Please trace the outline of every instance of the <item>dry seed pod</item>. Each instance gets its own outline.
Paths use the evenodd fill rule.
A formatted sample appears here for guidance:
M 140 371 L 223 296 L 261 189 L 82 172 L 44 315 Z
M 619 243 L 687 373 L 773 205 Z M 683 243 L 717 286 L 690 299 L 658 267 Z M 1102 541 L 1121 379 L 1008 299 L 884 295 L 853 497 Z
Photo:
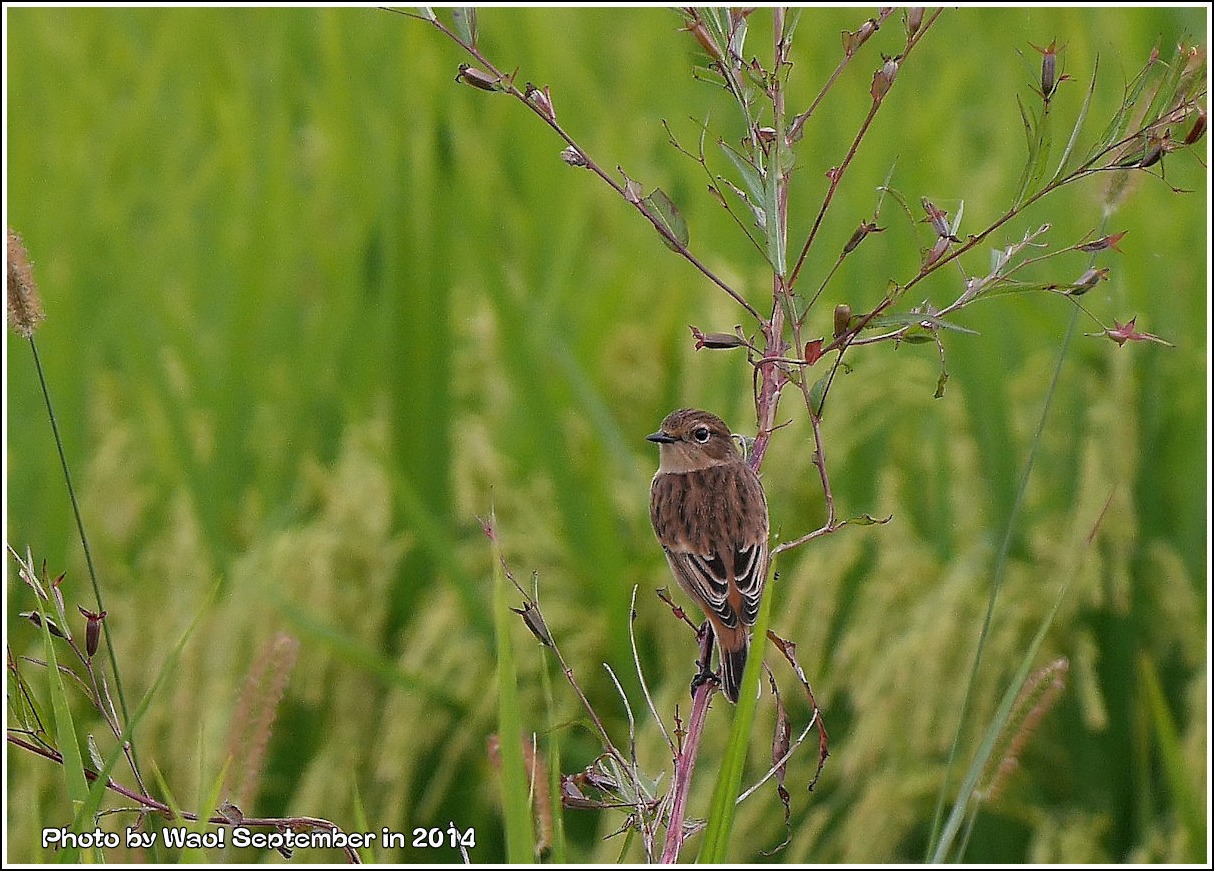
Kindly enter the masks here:
M 462 81 L 479 89 L 492 92 L 500 89 L 500 79 L 468 64 L 462 62 L 458 68 L 458 72 L 455 81 Z

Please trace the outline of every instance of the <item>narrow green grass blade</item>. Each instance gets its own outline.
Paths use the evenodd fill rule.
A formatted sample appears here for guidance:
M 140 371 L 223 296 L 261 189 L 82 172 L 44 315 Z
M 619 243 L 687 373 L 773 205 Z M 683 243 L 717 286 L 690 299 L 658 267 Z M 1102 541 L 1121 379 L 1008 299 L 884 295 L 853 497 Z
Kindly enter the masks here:
M 999 737 L 1006 727 L 1016 699 L 1030 672 L 1037 652 L 1070 586 L 1070 577 L 1063 583 L 1050 611 L 1043 620 L 995 714 L 979 749 L 968 769 L 942 830 L 940 824 L 945 791 L 957 752 L 993 617 L 1013 534 L 1042 439 L 1048 414 L 1053 403 L 1063 364 L 1076 329 L 1079 309 L 1074 309 L 1062 341 L 1015 498 L 1005 526 L 1003 541 L 995 566 L 988 606 L 971 669 L 933 820 L 928 850 L 930 861 L 938 863 L 945 860 L 958 833 L 974 790 Z
M 761 674 L 774 591 L 769 584 L 767 594 L 762 601 L 752 640 L 752 647 L 741 684 L 730 737 L 723 756 L 710 807 L 704 843 L 698 861 L 704 863 L 719 864 L 727 862 L 731 831 L 735 816 L 737 796 L 741 793 L 741 782 L 757 708 L 758 687 Z
M 780 216 L 779 197 L 779 182 L 788 156 L 782 143 L 784 135 L 783 118 L 778 118 L 774 146 L 772 150 L 772 159 L 764 178 L 765 185 L 763 205 L 766 216 L 767 256 L 776 275 L 783 276 L 787 273 L 786 252 L 786 227 Z
M 1051 184 L 1062 178 L 1087 116 L 1096 86 L 1099 69 L 1099 58 L 1097 58 L 1085 98 L 1077 117 L 1070 137 L 1065 147 L 1057 168 L 1051 180 Z
M 968 769 L 930 860 L 934 863 L 944 862 L 959 832 L 979 780 L 995 747 L 1008 724 L 1017 698 L 1030 674 L 1038 651 L 1070 587 L 1069 577 L 1061 586 L 1050 610 L 1041 623 L 999 705 L 980 746 Z
M 356 783 L 352 783 L 352 804 L 354 816 L 354 830 L 361 832 L 372 832 L 376 830 L 370 825 L 361 793 Z M 371 862 L 377 864 L 381 863 L 385 860 L 373 846 L 369 845 L 363 850 L 356 851 L 363 863 Z M 371 843 L 376 844 L 377 840 Z
M 48 687 L 52 702 L 54 732 L 63 761 L 62 767 L 68 795 L 74 807 L 81 808 L 86 805 L 89 791 L 85 777 L 83 762 L 76 736 L 76 730 L 54 649 L 54 640 L 50 632 L 48 620 L 44 619 L 40 621 L 48 674 Z M 80 862 L 80 852 L 78 848 L 64 849 L 55 855 L 58 862 Z M 80 832 L 79 814 L 71 829 Z
M 149 710 L 152 700 L 170 675 L 174 673 L 182 651 L 198 625 L 201 618 L 210 608 L 216 599 L 222 586 L 222 580 L 215 585 L 167 657 L 150 689 L 146 693 L 129 721 L 124 728 L 121 738 L 107 760 L 106 767 L 88 792 L 87 799 L 79 807 L 73 826 L 79 825 L 85 820 L 91 820 L 98 811 L 105 792 L 105 783 L 118 758 L 122 755 L 121 746 L 129 741 L 139 723 Z
M 1186 763 L 1182 753 L 1175 722 L 1168 707 L 1154 662 L 1143 653 L 1139 661 L 1140 681 L 1162 764 L 1164 782 L 1168 787 L 1175 806 L 1177 817 L 1187 837 L 1188 861 L 1201 865 L 1206 859 L 1203 850 L 1206 840 L 1207 827 L 1200 799 L 1193 788 Z
M 183 826 L 185 821 L 183 816 L 181 807 L 158 765 L 152 764 L 155 778 L 165 802 L 171 809 L 173 817 L 167 824 L 174 828 Z M 201 847 L 187 846 L 182 848 L 176 862 L 183 864 L 212 864 Z
M 335 655 L 343 659 L 352 666 L 360 668 L 390 686 L 397 686 L 411 693 L 421 694 L 454 714 L 464 715 L 468 706 L 446 688 L 421 676 L 403 671 L 397 664 L 383 657 L 380 653 L 328 623 L 285 601 L 277 601 L 276 605 L 281 613 L 298 633 L 329 647 Z
M 455 556 L 457 549 L 447 526 L 434 513 L 411 482 L 402 477 L 397 480 L 394 490 L 397 497 L 396 503 L 408 524 L 435 564 L 449 577 L 462 605 L 469 622 L 479 636 L 487 642 L 492 632 L 491 624 L 486 615 L 480 596 L 481 590 L 478 584 L 463 567 Z
M 521 716 L 518 701 L 517 674 L 511 637 L 512 620 L 508 597 L 509 586 L 506 578 L 496 537 L 495 522 L 491 512 L 490 527 L 492 531 L 494 575 L 494 621 L 497 643 L 498 727 L 501 765 L 502 802 L 505 821 L 507 862 L 514 864 L 531 864 L 535 859 L 533 829 L 530 815 L 529 782 L 523 760 L 521 740 L 522 733 Z
M 220 804 L 220 797 L 225 786 L 230 761 L 230 757 L 220 769 L 216 776 L 212 781 L 209 790 L 202 803 L 197 808 L 198 819 L 192 822 L 189 830 L 202 834 L 208 831 L 210 818 L 215 815 Z M 204 862 L 210 859 L 204 850 L 198 850 L 200 857 Z M 200 769 L 202 760 L 202 742 L 200 741 Z M 202 783 L 202 771 L 200 770 L 200 783 Z
M 740 155 L 730 146 L 721 141 L 720 148 L 738 172 L 747 193 L 753 203 L 763 203 L 766 199 L 766 188 L 762 175 L 745 158 Z
M 1036 159 L 1037 149 L 1037 138 L 1034 132 L 1034 123 L 1022 101 L 1017 95 L 1017 105 L 1019 109 L 1026 139 L 1028 153 L 1018 188 L 1018 192 L 1014 202 L 1018 204 L 1024 201 L 1030 184 L 1032 169 Z
M 556 705 L 551 672 L 553 658 L 545 656 L 541 673 L 542 690 L 544 695 L 549 727 L 546 735 L 550 809 L 552 821 L 551 846 L 548 860 L 555 865 L 565 865 L 569 860 L 564 828 L 563 807 L 561 796 L 561 754 L 560 733 L 558 726 L 559 711 Z

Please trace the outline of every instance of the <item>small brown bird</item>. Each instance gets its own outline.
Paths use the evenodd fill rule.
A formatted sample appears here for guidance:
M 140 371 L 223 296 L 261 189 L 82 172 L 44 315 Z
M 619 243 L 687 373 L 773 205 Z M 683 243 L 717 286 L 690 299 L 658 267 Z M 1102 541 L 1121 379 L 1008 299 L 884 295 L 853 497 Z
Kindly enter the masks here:
M 728 427 L 719 417 L 703 410 L 679 409 L 666 417 L 659 431 L 646 437 L 660 445 L 660 466 L 651 484 L 651 521 L 677 583 L 705 613 L 720 649 L 722 692 L 736 704 L 749 649 L 749 628 L 756 620 L 767 573 L 769 523 L 766 499 L 758 476 L 737 451 Z

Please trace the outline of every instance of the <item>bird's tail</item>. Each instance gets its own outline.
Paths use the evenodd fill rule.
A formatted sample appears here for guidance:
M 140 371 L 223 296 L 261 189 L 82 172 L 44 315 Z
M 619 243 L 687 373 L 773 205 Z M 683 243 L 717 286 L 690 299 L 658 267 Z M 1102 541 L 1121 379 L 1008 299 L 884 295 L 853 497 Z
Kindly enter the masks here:
M 739 696 L 740 687 L 749 652 L 749 633 L 743 628 L 731 637 L 719 638 L 722 690 L 726 698 L 732 703 L 736 704 Z

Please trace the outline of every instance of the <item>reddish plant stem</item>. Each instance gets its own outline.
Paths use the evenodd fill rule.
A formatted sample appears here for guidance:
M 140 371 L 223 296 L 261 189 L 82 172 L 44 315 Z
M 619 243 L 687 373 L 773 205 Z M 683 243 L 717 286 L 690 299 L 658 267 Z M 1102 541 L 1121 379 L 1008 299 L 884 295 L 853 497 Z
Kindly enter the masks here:
M 843 161 L 830 175 L 830 185 L 788 281 L 788 285 L 791 289 L 795 284 L 805 260 L 838 187 L 879 109 L 889 91 L 875 98 Z M 905 50 L 899 59 L 899 63 L 903 62 L 917 43 L 934 24 L 943 10 L 938 10 L 925 21 L 915 36 L 908 40 Z
M 675 772 L 672 787 L 673 801 L 662 854 L 659 860 L 661 864 L 672 864 L 678 861 L 679 851 L 683 841 L 687 799 L 698 754 L 698 750 L 714 688 L 711 682 L 705 681 L 696 690 L 686 738 L 675 760 Z M 711 654 L 712 636 L 710 631 L 705 631 L 700 648 L 700 662 L 705 662 Z

